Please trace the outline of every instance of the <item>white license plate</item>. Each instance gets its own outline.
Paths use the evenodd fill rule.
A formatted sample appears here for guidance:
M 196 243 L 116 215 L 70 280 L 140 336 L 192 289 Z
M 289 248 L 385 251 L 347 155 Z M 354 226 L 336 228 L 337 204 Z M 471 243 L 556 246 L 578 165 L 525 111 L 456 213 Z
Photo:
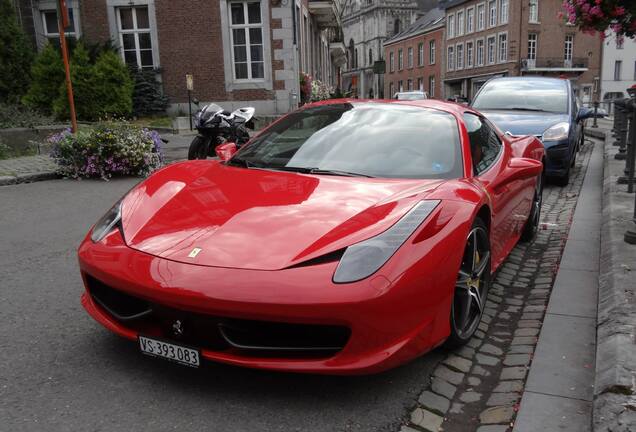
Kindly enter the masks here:
M 167 342 L 142 336 L 139 336 L 139 344 L 141 352 L 145 354 L 163 358 L 185 365 L 193 367 L 199 367 L 200 363 L 200 354 L 198 350 Z

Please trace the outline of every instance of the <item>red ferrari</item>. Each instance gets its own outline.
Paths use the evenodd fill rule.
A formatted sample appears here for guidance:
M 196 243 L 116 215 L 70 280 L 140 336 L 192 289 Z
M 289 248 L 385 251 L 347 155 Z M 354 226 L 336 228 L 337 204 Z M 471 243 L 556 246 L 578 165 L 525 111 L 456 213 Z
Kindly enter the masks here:
M 217 150 L 221 160 L 198 160 L 171 164 L 137 185 L 94 225 L 79 248 L 79 261 L 85 288 L 81 302 L 90 315 L 106 328 L 137 343 L 143 353 L 196 367 L 206 360 L 264 369 L 334 374 L 375 373 L 409 361 L 439 345 L 458 346 L 470 340 L 480 322 L 493 271 L 501 264 L 519 239 L 530 239 L 536 234 L 542 199 L 544 145 L 536 138 L 505 136 L 478 112 L 464 106 L 437 101 L 383 101 L 335 100 L 306 106 L 283 117 L 238 150 L 230 142 Z

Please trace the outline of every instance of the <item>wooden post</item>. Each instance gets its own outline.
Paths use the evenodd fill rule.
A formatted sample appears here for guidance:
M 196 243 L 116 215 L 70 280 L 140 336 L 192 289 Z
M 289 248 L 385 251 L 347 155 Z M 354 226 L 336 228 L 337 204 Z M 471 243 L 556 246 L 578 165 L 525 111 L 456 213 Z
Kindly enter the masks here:
M 66 0 L 58 0 L 58 24 L 60 43 L 65 71 L 67 92 L 69 103 L 71 122 L 71 128 L 73 133 L 77 132 L 77 124 L 73 92 L 71 79 L 67 45 L 65 35 L 65 28 L 69 26 L 69 18 L 68 9 L 66 5 Z

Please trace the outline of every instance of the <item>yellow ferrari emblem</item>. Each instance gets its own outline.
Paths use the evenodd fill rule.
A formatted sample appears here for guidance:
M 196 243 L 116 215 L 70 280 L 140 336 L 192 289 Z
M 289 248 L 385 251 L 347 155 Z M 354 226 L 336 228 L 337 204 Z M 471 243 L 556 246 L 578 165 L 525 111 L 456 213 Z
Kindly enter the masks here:
M 199 253 L 203 249 L 195 247 L 189 254 L 188 257 L 191 258 L 195 258 Z

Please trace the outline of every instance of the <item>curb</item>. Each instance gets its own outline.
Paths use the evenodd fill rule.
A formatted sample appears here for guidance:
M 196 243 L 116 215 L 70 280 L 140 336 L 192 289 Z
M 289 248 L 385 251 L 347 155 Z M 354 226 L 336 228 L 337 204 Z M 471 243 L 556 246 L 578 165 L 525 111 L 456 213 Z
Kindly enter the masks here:
M 27 174 L 23 174 L 15 176 L 0 176 L 0 186 L 12 185 L 17 184 L 24 183 L 28 183 L 40 181 L 56 179 L 61 177 L 57 173 L 53 172 L 39 172 L 41 173 Z
M 636 247 L 629 245 L 622 240 L 634 203 L 634 197 L 618 188 L 612 170 L 623 164 L 615 161 L 611 155 L 613 147 L 607 145 L 610 132 L 599 130 L 586 130 L 586 134 L 605 141 L 605 147 L 602 207 L 601 240 L 597 321 L 597 338 L 593 412 L 593 431 L 625 431 L 636 430 L 636 346 L 633 341 L 636 330 L 636 306 L 630 303 L 636 293 L 632 271 L 636 271 Z

